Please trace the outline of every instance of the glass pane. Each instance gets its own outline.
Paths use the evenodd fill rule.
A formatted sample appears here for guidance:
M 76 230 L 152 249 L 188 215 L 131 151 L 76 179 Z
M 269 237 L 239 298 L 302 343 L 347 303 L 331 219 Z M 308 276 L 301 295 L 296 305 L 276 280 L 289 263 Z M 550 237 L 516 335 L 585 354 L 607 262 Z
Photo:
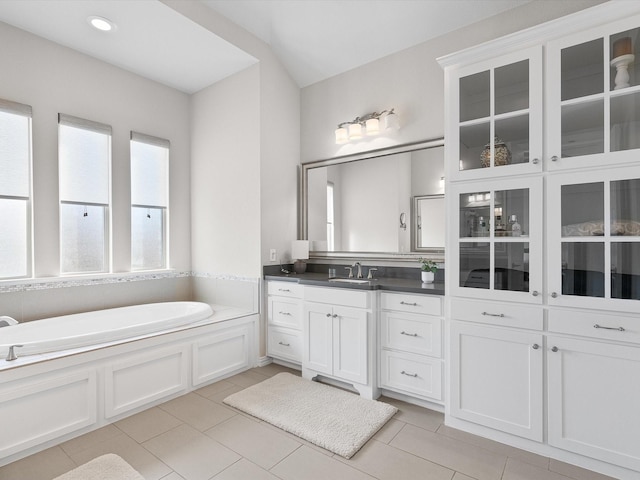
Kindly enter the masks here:
M 495 242 L 495 249 L 494 288 L 497 290 L 522 291 L 529 292 L 529 244 L 517 242 Z
M 495 91 L 495 114 L 505 113 L 529 108 L 529 60 L 524 60 L 516 63 L 496 68 L 494 73 Z
M 529 115 L 523 115 L 515 117 L 496 121 L 495 125 L 495 129 L 497 140 L 495 143 L 495 166 L 501 166 L 510 164 L 529 163 Z
M 610 127 L 610 151 L 620 151 L 640 148 L 640 93 L 634 93 L 634 94 L 618 96 L 611 98 Z
M 640 179 L 630 179 L 628 180 L 612 181 L 610 185 L 611 197 L 611 236 L 640 236 Z
M 477 192 L 475 193 L 465 193 L 460 195 L 460 237 L 488 237 L 490 225 L 490 208 L 491 196 L 490 192 Z
M 0 224 L 4 227 L 0 229 L 0 278 L 24 277 L 28 275 L 28 249 L 29 242 L 27 233 L 28 231 L 28 208 L 26 200 L 0 199 Z
M 59 125 L 59 161 L 60 201 L 70 201 L 105 204 L 109 204 L 109 188 L 110 136 L 105 134 L 65 125 Z
M 460 78 L 459 84 L 460 88 L 460 122 L 487 117 L 490 115 L 490 71 L 486 71 Z
M 168 207 L 168 158 L 169 150 L 166 148 L 141 142 L 131 141 L 131 204 Z
M 640 300 L 640 243 L 612 243 L 611 248 L 611 297 L 614 298 Z
M 460 286 L 463 287 L 489 289 L 490 253 L 490 243 L 460 243 Z
M 494 207 L 495 225 L 495 236 L 511 236 L 516 237 L 529 235 L 529 189 L 513 189 L 515 190 L 495 191 L 496 198 Z
M 77 273 L 102 272 L 106 270 L 105 248 L 106 242 L 105 222 L 106 208 L 101 206 L 87 206 L 71 204 L 61 204 L 60 208 L 61 240 L 61 273 Z
M 132 269 L 157 269 L 165 267 L 164 241 L 164 209 L 160 208 L 146 208 L 132 207 L 132 214 L 131 232 L 132 244 Z
M 561 189 L 561 215 L 562 237 L 583 236 L 600 236 L 604 235 L 604 182 L 569 185 L 563 185 Z
M 561 129 L 562 133 L 561 144 L 563 158 L 601 153 L 604 153 L 604 105 L 603 100 L 594 101 L 572 105 L 567 105 L 562 107 Z
M 569 295 L 599 297 L 604 297 L 604 243 L 562 243 L 562 295 Z
M 610 90 L 620 89 L 638 85 L 640 81 L 640 63 L 630 56 L 640 51 L 640 27 L 610 36 Z
M 604 69 L 603 62 L 604 60 L 603 39 L 601 38 L 589 42 L 563 49 L 561 53 L 561 99 L 562 101 L 598 93 L 602 93 L 604 89 Z
M 484 123 L 480 124 L 460 127 L 460 162 L 459 166 L 460 170 L 464 170 L 480 168 L 490 165 L 483 158 L 483 152 L 490 147 L 490 123 Z
M 30 118 L 23 116 L 0 111 L 0 195 L 28 197 L 29 193 L 30 143 L 29 126 Z

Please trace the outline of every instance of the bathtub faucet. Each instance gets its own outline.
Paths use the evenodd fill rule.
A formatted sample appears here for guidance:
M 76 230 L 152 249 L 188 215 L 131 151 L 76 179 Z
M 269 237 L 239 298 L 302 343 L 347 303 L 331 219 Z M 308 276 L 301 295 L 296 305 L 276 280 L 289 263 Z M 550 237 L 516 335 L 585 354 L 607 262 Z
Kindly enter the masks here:
M 11 345 L 9 348 L 8 355 L 7 353 L 6 361 L 13 361 L 17 359 L 17 356 L 14 351 L 14 348 L 18 347 L 22 347 L 25 345 Z

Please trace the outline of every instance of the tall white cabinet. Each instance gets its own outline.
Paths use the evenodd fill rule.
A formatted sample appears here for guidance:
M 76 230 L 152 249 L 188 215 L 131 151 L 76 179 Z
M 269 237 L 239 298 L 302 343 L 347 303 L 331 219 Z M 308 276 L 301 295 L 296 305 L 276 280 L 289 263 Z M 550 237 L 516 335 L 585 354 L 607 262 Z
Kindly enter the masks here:
M 439 59 L 445 71 L 446 115 L 447 208 L 448 212 L 446 327 L 449 366 L 446 423 L 620 478 L 640 478 L 640 279 L 640 56 L 640 4 L 636 2 L 609 2 L 565 18 Z

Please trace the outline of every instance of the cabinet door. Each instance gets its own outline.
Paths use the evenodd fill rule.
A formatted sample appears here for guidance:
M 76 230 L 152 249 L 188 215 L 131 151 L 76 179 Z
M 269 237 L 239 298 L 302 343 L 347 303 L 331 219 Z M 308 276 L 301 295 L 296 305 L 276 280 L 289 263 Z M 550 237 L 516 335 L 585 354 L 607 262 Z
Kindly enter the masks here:
M 333 320 L 333 375 L 351 381 L 362 384 L 368 384 L 368 313 L 362 310 L 345 307 L 334 307 Z
M 447 114 L 447 175 L 452 179 L 484 178 L 541 171 L 542 136 L 542 47 L 536 47 L 459 69 L 446 69 L 446 83 L 449 87 L 446 110 Z
M 559 174 L 550 176 L 548 183 L 548 268 L 549 304 L 554 305 L 636 312 L 640 309 L 640 166 Z
M 449 239 L 458 239 L 451 242 L 447 268 L 452 274 L 451 288 L 453 295 L 476 298 L 517 301 L 531 303 L 541 303 L 542 277 L 542 178 L 536 177 L 496 180 L 452 185 L 449 194 L 450 210 L 458 214 L 456 221 L 449 222 Z
M 303 366 L 318 372 L 333 375 L 333 308 L 329 305 L 306 302 L 304 309 L 304 331 L 303 335 L 304 341 Z
M 640 430 L 640 415 L 637 410 L 640 403 L 640 348 L 558 337 L 548 337 L 549 418 L 549 444 L 590 457 L 635 470 L 640 470 L 640 445 L 638 434 Z
M 562 38 L 547 45 L 546 107 L 548 134 L 548 156 L 551 161 L 547 162 L 549 170 L 606 166 L 637 161 L 640 145 L 640 107 L 640 62 L 633 60 L 633 52 L 640 52 L 640 16 L 634 15 L 624 20 Z
M 451 414 L 456 417 L 516 435 L 542 442 L 543 428 L 543 339 L 542 334 L 470 324 L 454 321 L 451 326 Z

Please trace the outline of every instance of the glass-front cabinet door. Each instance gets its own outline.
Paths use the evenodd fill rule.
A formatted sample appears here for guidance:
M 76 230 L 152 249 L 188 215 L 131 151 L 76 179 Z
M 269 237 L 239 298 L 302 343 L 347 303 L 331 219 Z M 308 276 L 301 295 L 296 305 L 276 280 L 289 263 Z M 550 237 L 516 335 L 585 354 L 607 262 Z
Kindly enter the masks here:
M 636 58 L 636 52 L 640 53 L 640 17 L 636 16 L 610 26 L 581 33 L 547 44 L 548 67 L 546 84 L 548 139 L 549 170 L 609 165 L 637 161 L 640 147 L 640 58 Z
M 547 207 L 549 238 L 548 246 L 549 304 L 636 312 L 640 311 L 640 167 L 623 168 L 553 175 L 548 180 L 549 200 Z
M 453 264 L 446 269 L 453 274 L 452 290 L 456 296 L 510 300 L 541 304 L 542 294 L 542 182 L 542 178 L 516 178 L 476 182 L 463 185 L 452 184 L 450 194 L 453 210 L 459 214 L 458 221 L 449 222 L 449 238 L 456 238 L 450 260 Z
M 537 47 L 456 70 L 448 80 L 451 91 L 449 114 L 453 117 L 447 123 L 450 129 L 446 136 L 453 140 L 446 144 L 451 151 L 448 157 L 459 161 L 449 163 L 448 174 L 452 179 L 483 178 L 541 171 L 542 139 L 542 47 Z

